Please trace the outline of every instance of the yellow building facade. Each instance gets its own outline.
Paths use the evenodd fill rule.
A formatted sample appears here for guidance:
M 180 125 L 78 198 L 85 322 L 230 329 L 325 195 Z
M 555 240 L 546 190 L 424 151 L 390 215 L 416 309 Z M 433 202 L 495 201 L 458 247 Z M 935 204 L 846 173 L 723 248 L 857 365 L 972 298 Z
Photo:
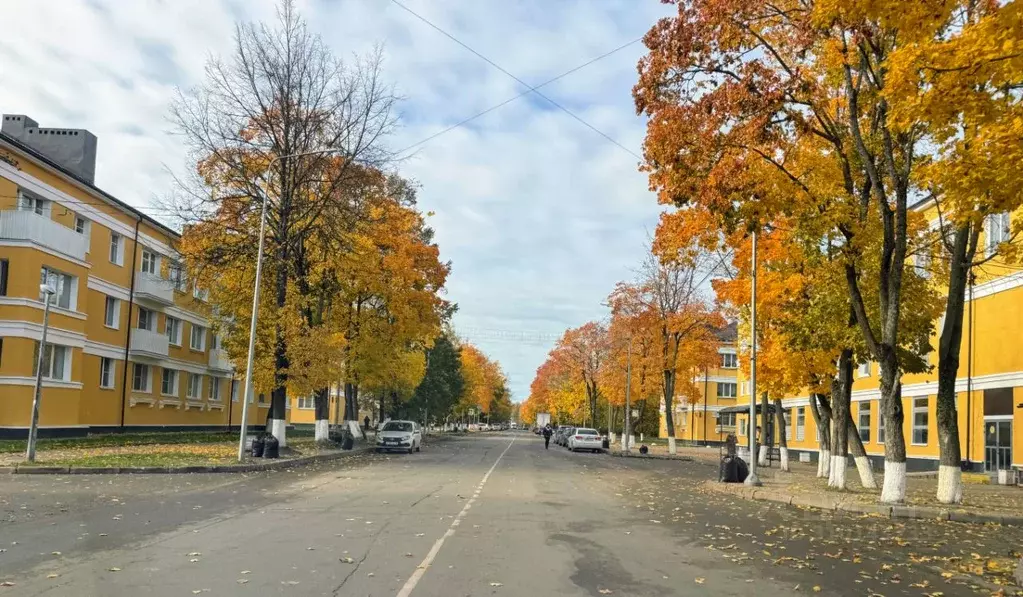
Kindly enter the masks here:
M 699 400 L 690 404 L 677 397 L 674 409 L 675 439 L 689 443 L 698 444 L 723 442 L 728 434 L 735 431 L 736 420 L 734 415 L 720 414 L 721 409 L 735 406 L 740 396 L 738 360 L 736 337 L 736 326 L 733 322 L 717 332 L 719 343 L 717 351 L 719 359 L 717 366 L 709 368 L 693 379 L 700 391 Z M 665 408 L 662 401 L 660 408 L 660 437 L 667 437 L 667 432 Z
M 996 257 L 975 270 L 975 283 L 967 293 L 959 371 L 956 382 L 960 445 L 964 465 L 975 472 L 1023 467 L 1023 351 L 1019 350 L 1019 339 L 1023 337 L 1023 268 L 1004 263 Z M 935 323 L 936 334 L 931 341 L 932 351 L 928 357 L 931 371 L 918 374 L 907 374 L 902 377 L 902 401 L 908 470 L 937 470 L 939 453 L 936 413 L 937 375 L 937 344 L 941 321 Z M 883 466 L 885 431 L 879 408 L 879 365 L 868 361 L 854 368 L 851 413 L 867 453 L 877 471 Z M 804 394 L 783 399 L 788 447 L 793 458 L 815 462 L 817 458 L 817 428 L 810 410 L 808 396 Z M 1007 213 L 988 217 L 979 251 L 996 252 L 998 243 L 1009 240 Z M 738 415 L 739 444 L 746 445 L 746 416 Z M 748 381 L 740 378 L 740 404 L 749 404 Z M 916 206 L 936 225 L 937 217 L 932 205 Z M 917 257 L 912 264 L 926 272 L 930 259 Z
M 25 437 L 29 423 L 46 298 L 40 287 L 43 282 L 52 288 L 47 341 L 43 351 L 40 435 L 56 435 L 127 429 L 177 429 L 239 426 L 241 416 L 240 384 L 235 378 L 233 365 L 211 330 L 205 293 L 189 284 L 176 249 L 179 234 L 98 188 L 93 182 L 96 140 L 87 130 L 42 128 L 25 115 L 3 115 L 0 133 L 0 436 Z M 263 399 L 250 408 L 250 424 L 263 424 L 270 401 Z

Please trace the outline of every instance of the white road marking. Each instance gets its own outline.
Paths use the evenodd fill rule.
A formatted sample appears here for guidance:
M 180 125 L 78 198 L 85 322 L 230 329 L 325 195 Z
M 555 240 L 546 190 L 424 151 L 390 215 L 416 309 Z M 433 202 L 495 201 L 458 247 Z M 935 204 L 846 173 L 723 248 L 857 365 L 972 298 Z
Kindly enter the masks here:
M 426 556 L 399 592 L 396 597 L 409 597 L 428 568 L 434 560 L 447 538 L 451 537 L 478 497 L 485 484 L 503 457 L 517 438 L 513 438 L 482 479 L 476 489 L 474 497 L 470 498 L 458 515 L 454 519 L 449 528 L 434 544 Z

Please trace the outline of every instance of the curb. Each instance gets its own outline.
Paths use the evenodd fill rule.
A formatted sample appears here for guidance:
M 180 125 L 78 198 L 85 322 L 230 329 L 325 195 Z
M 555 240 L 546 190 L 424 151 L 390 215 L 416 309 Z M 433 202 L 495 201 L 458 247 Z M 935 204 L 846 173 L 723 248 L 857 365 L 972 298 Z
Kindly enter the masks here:
M 84 467 L 19 465 L 0 468 L 0 474 L 28 474 L 51 475 L 66 474 L 81 475 L 104 474 L 181 474 L 204 473 L 242 473 L 267 471 L 300 467 L 319 462 L 329 461 L 371 452 L 374 447 L 366 445 L 347 451 L 319 454 L 287 460 L 277 460 L 230 465 L 167 467 Z
M 978 512 L 970 512 L 931 507 L 898 505 L 889 506 L 881 504 L 852 501 L 838 501 L 826 496 L 804 495 L 793 495 L 781 491 L 758 488 L 749 488 L 740 485 L 733 489 L 727 485 L 707 480 L 703 485 L 713 491 L 736 496 L 746 500 L 768 501 L 824 511 L 836 511 L 861 514 L 874 514 L 889 518 L 947 521 L 976 524 L 996 524 L 1016 526 L 1023 526 L 1023 516 Z
M 647 454 L 645 455 L 637 453 L 626 453 L 619 451 L 609 451 L 606 453 L 613 457 L 660 460 L 670 460 L 690 462 L 696 461 L 693 457 L 682 455 L 675 455 Z

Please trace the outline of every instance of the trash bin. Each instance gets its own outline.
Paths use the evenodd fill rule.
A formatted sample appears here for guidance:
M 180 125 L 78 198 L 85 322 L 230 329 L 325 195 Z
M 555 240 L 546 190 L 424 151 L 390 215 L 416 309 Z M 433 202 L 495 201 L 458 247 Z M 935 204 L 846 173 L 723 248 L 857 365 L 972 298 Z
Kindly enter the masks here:
M 645 445 L 643 445 L 639 448 L 639 452 L 644 455 L 645 455 L 649 452 L 649 448 Z
M 605 436 L 603 439 L 602 446 L 605 450 L 610 448 L 610 442 L 609 438 Z
M 277 438 L 272 435 L 267 435 L 264 442 L 263 458 L 274 459 L 279 458 L 279 442 Z
M 252 440 L 251 445 L 251 453 L 252 457 L 257 458 L 262 457 L 264 453 L 265 443 L 265 439 L 261 436 L 257 436 Z

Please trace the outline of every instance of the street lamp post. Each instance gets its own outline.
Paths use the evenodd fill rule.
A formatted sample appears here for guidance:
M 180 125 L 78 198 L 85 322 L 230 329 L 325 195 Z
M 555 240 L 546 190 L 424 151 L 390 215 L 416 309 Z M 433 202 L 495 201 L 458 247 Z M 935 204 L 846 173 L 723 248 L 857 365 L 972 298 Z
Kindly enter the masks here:
M 43 363 L 46 350 L 46 346 L 51 297 L 56 293 L 55 289 L 47 284 L 41 284 L 39 288 L 44 300 L 43 323 L 36 367 L 36 371 L 33 400 L 27 444 L 26 458 L 27 462 L 35 462 L 36 441 L 41 395 Z
M 291 158 L 317 154 L 332 153 L 340 150 L 336 148 L 322 148 L 283 156 L 279 155 L 274 157 L 267 166 L 263 182 L 263 195 L 261 203 L 261 217 L 256 270 L 253 294 L 253 302 L 251 318 L 244 391 L 243 397 L 238 454 L 239 463 L 244 459 L 245 445 L 245 439 L 247 435 L 248 409 L 249 400 L 252 390 L 252 381 L 256 330 L 258 317 L 259 297 L 263 260 L 267 204 L 269 193 L 269 180 L 271 171 L 275 163 L 284 158 Z M 273 404 L 271 399 L 271 410 Z
M 744 483 L 749 486 L 760 486 L 761 484 L 756 472 L 758 452 L 756 442 L 756 407 L 757 385 L 756 379 L 757 347 L 756 304 L 757 276 L 757 238 L 756 231 L 752 231 L 751 295 L 751 346 L 750 379 L 751 388 L 750 399 L 748 433 L 750 451 L 749 456 L 749 474 Z
M 632 339 L 630 336 L 627 357 L 626 385 L 625 400 L 625 407 L 623 433 L 623 451 L 627 453 L 630 452 L 631 424 L 631 403 L 630 399 L 631 391 L 631 363 Z

